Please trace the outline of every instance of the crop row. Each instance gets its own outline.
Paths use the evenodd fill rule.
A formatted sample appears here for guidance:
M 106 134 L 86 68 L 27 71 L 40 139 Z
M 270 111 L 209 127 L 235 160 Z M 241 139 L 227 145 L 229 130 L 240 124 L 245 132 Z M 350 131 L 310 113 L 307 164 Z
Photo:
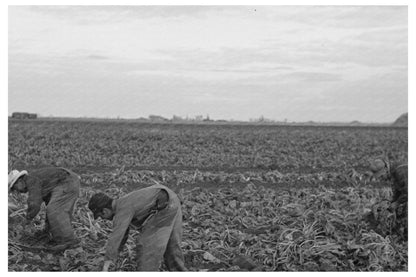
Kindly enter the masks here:
M 189 189 L 181 189 L 178 193 L 182 201 L 184 224 L 183 248 L 187 265 L 190 270 L 197 271 L 202 270 L 229 271 L 252 270 L 246 267 L 252 264 L 257 270 L 272 271 L 393 271 L 407 270 L 407 244 L 389 232 L 392 216 L 385 210 L 381 209 L 377 221 L 373 222 L 367 220 L 368 213 L 376 206 L 382 207 L 383 200 L 391 196 L 390 188 L 348 187 L 335 190 L 323 187 L 283 190 L 277 190 L 249 184 L 211 190 L 200 187 Z M 9 270 L 16 271 L 54 270 L 87 271 L 99 270 L 104 258 L 103 253 L 106 239 L 111 230 L 111 223 L 99 220 L 93 221 L 86 206 L 90 196 L 95 190 L 83 187 L 80 199 L 77 203 L 74 222 L 77 234 L 82 239 L 81 248 L 66 251 L 61 255 L 51 255 L 46 251 L 28 250 L 21 245 L 33 241 L 33 234 L 27 234 L 30 231 L 17 228 L 9 229 Z M 130 238 L 114 270 L 135 271 L 134 238 Z M 124 195 L 129 189 L 110 184 L 105 191 L 116 197 Z M 32 231 L 41 230 L 43 211 L 35 224 Z M 17 215 L 13 226 L 18 226 L 19 219 Z
M 18 121 L 9 121 L 9 165 L 20 161 L 27 165 L 42 165 L 46 164 L 70 167 L 87 166 L 133 167 L 138 166 L 156 167 L 169 166 L 203 168 L 210 167 L 227 168 L 232 167 L 286 169 L 300 169 L 307 167 L 312 169 L 358 167 L 362 168 L 368 166 L 368 159 L 383 153 L 386 149 L 399 160 L 407 159 L 407 129 L 387 128 L 354 128 L 300 127 L 206 126 L 194 126 L 156 125 L 132 123 L 120 123 L 40 121 L 36 122 Z

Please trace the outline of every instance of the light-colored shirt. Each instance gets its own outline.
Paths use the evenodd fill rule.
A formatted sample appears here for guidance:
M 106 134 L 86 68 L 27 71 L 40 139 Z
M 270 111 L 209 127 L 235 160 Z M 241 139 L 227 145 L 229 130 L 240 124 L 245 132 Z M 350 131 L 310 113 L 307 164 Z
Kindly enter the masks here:
M 160 205 L 162 201 L 168 202 L 167 205 L 180 205 L 176 194 L 167 187 L 160 185 L 155 185 L 132 192 L 116 200 L 113 207 L 115 214 L 113 220 L 113 231 L 108 240 L 106 248 L 106 258 L 116 261 L 120 249 L 127 239 L 130 226 L 139 227 L 141 226 L 147 217 L 158 209 L 158 204 Z

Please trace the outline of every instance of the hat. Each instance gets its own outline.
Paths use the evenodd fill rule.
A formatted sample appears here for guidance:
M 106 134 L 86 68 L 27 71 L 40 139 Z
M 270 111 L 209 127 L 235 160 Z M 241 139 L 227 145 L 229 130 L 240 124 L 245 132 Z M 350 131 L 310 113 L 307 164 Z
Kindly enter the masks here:
M 11 189 L 19 178 L 23 176 L 28 174 L 29 173 L 25 170 L 20 171 L 20 172 L 17 170 L 13 170 L 9 173 L 8 178 L 8 185 L 9 189 Z
M 370 162 L 370 170 L 374 173 L 379 171 L 385 168 L 386 166 L 386 164 L 384 160 L 380 158 L 377 158 Z
M 390 175 L 390 162 L 388 159 L 384 158 L 375 158 L 370 164 L 370 169 L 375 177 L 377 178 L 382 176 L 387 177 Z

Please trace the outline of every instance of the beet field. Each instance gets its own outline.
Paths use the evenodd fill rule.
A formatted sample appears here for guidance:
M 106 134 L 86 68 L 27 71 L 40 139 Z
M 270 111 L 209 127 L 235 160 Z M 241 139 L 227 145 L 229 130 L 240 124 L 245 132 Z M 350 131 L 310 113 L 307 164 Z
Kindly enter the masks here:
M 372 127 L 304 127 L 286 126 L 157 124 L 124 122 L 37 120 L 8 120 L 8 169 L 30 170 L 50 165 L 67 167 L 81 176 L 81 194 L 75 208 L 73 225 L 81 242 L 80 247 L 55 254 L 48 250 L 45 236 L 41 233 L 45 215 L 44 208 L 29 226 L 22 226 L 26 205 L 26 195 L 10 195 L 19 206 L 18 210 L 9 215 L 8 236 L 8 271 L 98 271 L 102 268 L 106 241 L 111 230 L 111 222 L 95 221 L 86 206 L 90 197 L 98 189 L 114 196 L 121 196 L 133 190 L 158 183 L 168 186 L 178 194 L 182 201 L 183 217 L 183 238 L 182 247 L 187 268 L 192 271 L 408 271 L 408 244 L 390 231 L 395 218 L 385 207 L 392 192 L 387 181 L 372 179 L 366 174 L 370 159 L 389 151 L 395 160 L 408 162 L 408 128 Z M 133 232 L 112 271 L 136 271 L 134 237 Z

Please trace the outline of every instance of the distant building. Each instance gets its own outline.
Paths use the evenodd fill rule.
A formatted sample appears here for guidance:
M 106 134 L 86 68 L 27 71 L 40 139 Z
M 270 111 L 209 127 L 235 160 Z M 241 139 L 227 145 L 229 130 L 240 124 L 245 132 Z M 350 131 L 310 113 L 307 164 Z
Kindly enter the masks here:
M 149 115 L 149 120 L 152 122 L 166 122 L 169 120 L 161 116 L 157 115 Z
M 17 119 L 35 119 L 37 118 L 37 114 L 33 113 L 21 112 L 15 112 L 13 113 L 12 114 L 12 118 Z

